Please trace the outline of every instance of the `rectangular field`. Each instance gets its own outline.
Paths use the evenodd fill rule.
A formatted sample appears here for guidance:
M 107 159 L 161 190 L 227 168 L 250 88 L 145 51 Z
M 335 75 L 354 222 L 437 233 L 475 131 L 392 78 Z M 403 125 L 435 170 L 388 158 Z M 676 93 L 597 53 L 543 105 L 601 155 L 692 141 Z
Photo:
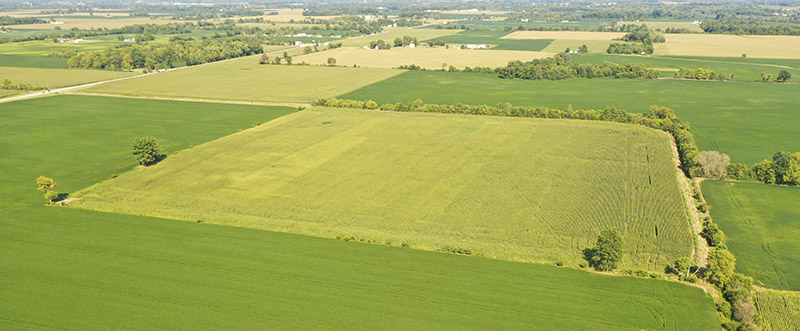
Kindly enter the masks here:
M 737 259 L 737 271 L 753 277 L 757 285 L 784 290 L 800 290 L 800 187 L 785 187 L 755 183 L 742 183 L 723 181 L 704 181 L 702 186 L 704 194 L 711 208 L 711 214 L 716 222 L 727 236 L 727 245 Z
M 800 84 L 769 84 L 745 82 L 720 82 L 669 80 L 605 79 L 577 79 L 558 81 L 533 81 L 502 79 L 490 74 L 434 72 L 408 72 L 388 80 L 368 86 L 342 96 L 346 98 L 364 100 L 372 99 L 380 103 L 411 102 L 418 98 L 428 103 L 494 105 L 505 102 L 521 106 L 545 106 L 563 109 L 570 107 L 577 109 L 601 109 L 611 106 L 631 112 L 647 112 L 652 104 L 670 107 L 684 120 L 690 122 L 701 150 L 715 150 L 730 154 L 735 162 L 754 164 L 780 150 L 796 150 L 800 133 L 800 117 L 796 116 L 797 97 L 800 93 Z
M 221 104 L 74 96 L 58 96 L 3 104 L 0 109 L 0 146 L 4 147 L 0 165 L 4 185 L 0 185 L 0 265 L 0 285 L 4 300 L 0 300 L 0 329 L 230 329 L 315 329 L 384 328 L 388 325 L 409 329 L 490 329 L 557 328 L 602 330 L 633 329 L 683 329 L 714 330 L 720 328 L 711 297 L 697 288 L 670 282 L 601 275 L 549 266 L 498 261 L 244 229 L 58 207 L 44 207 L 41 194 L 35 190 L 34 179 L 43 174 L 56 178 L 58 192 L 70 192 L 135 166 L 129 150 L 131 137 L 149 135 L 158 137 L 170 159 L 179 151 L 293 111 L 285 108 Z
M 0 66 L 9 67 L 23 67 L 34 68 L 57 69 L 67 69 L 68 67 L 66 58 L 45 56 L 29 55 L 7 54 L 0 54 Z
M 625 267 L 658 270 L 677 257 L 690 255 L 692 247 L 689 228 L 667 134 L 638 126 L 599 122 L 506 118 L 432 114 L 415 114 L 339 109 L 313 109 L 185 151 L 151 168 L 129 173 L 79 192 L 81 208 L 216 223 L 327 237 L 342 237 L 437 250 L 447 246 L 469 249 L 482 256 L 514 260 L 557 262 L 576 265 L 582 260 L 582 249 L 592 246 L 601 228 L 615 226 L 626 235 Z
M 769 36 L 702 34 L 666 34 L 666 43 L 655 43 L 655 54 L 660 55 L 729 57 L 740 57 L 745 53 L 747 57 L 760 58 L 800 59 L 800 36 Z
M 125 77 L 140 74 L 135 72 L 100 70 L 68 69 L 23 68 L 21 67 L 6 67 L 0 66 L 0 79 L 8 79 L 15 83 L 35 84 L 45 88 L 53 88 L 71 86 Z
M 554 53 L 523 51 L 511 51 L 501 50 L 489 52 L 485 50 L 465 50 L 454 48 L 447 49 L 443 47 L 428 47 L 402 48 L 396 47 L 389 50 L 379 50 L 348 47 L 342 47 L 330 51 L 314 53 L 298 57 L 292 60 L 297 63 L 304 62 L 315 65 L 322 65 L 327 64 L 327 59 L 333 57 L 338 65 L 377 68 L 394 68 L 404 65 L 417 65 L 427 69 L 440 69 L 452 66 L 461 69 L 465 67 L 497 67 L 504 66 L 511 60 L 529 61 L 537 58 L 552 57 Z
M 331 97 L 352 91 L 358 88 L 378 82 L 404 72 L 400 70 L 373 68 L 355 68 L 288 65 L 259 65 L 259 56 L 250 56 L 236 59 L 187 68 L 129 80 L 100 85 L 86 90 L 92 92 L 128 95 L 252 101 L 310 103 L 313 99 Z

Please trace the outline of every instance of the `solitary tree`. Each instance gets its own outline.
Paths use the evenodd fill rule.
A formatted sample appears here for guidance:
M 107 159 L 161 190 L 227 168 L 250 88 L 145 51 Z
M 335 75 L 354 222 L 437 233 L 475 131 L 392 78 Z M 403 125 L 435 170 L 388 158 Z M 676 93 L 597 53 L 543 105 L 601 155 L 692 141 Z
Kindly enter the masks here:
M 623 239 L 621 233 L 615 228 L 607 228 L 602 230 L 597 239 L 597 242 L 591 253 L 590 264 L 596 269 L 602 271 L 609 271 L 615 269 L 618 265 L 622 258 L 623 252 Z
M 781 70 L 776 78 L 776 81 L 783 82 L 784 82 L 788 81 L 791 77 L 791 73 L 787 70 Z
M 337 62 L 335 58 L 331 57 L 330 56 L 327 60 L 327 64 L 330 66 L 332 66 L 336 65 Z
M 705 273 L 706 277 L 713 283 L 723 288 L 727 282 L 733 277 L 735 270 L 735 257 L 727 249 L 714 249 L 709 253 L 708 260 L 708 267 Z
M 584 44 L 585 45 L 580 46 L 579 48 L 579 52 L 583 54 L 585 54 L 589 52 L 588 47 L 588 46 Z
M 39 191 L 44 192 L 44 198 L 51 202 L 58 200 L 58 194 L 54 188 L 56 184 L 53 179 L 45 176 L 39 176 L 36 181 Z
M 135 158 L 138 163 L 145 166 L 157 162 L 161 157 L 160 146 L 157 140 L 151 136 L 146 137 L 139 137 L 134 139 L 132 147 Z

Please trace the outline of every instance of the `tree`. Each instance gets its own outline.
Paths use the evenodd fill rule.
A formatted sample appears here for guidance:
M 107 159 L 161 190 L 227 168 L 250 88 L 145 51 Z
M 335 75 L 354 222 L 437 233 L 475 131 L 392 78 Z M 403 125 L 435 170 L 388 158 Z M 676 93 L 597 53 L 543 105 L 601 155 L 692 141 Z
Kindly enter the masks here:
M 704 177 L 715 178 L 721 178 L 726 176 L 727 172 L 727 168 L 730 162 L 730 157 L 726 154 L 720 153 L 716 151 L 704 151 L 699 153 L 699 160 Z
M 337 60 L 335 58 L 331 57 L 330 56 L 327 60 L 327 64 L 330 66 L 335 66 L 337 62 Z
M 122 68 L 125 70 L 132 70 L 133 68 L 133 59 L 130 53 L 123 55 L 122 64 Z
M 753 179 L 753 175 L 750 167 L 745 164 L 741 163 L 729 163 L 727 170 L 727 177 L 734 179 L 741 180 L 749 180 Z
M 153 164 L 161 159 L 162 157 L 160 150 L 160 146 L 157 140 L 151 136 L 146 137 L 139 137 L 134 139 L 132 147 L 134 157 L 139 164 L 147 166 Z
M 786 184 L 788 183 L 787 179 L 790 179 L 788 175 L 791 164 L 791 153 L 784 151 L 779 151 L 774 154 L 772 162 L 772 168 L 774 169 L 775 177 L 775 183 L 780 184 Z
M 780 71 L 775 81 L 784 82 L 788 81 L 791 77 L 791 73 L 787 70 L 784 70 L 786 69 Z
M 747 55 L 746 53 L 743 53 L 741 57 L 744 59 L 748 56 Z
M 45 176 L 39 176 L 36 181 L 39 191 L 44 192 L 44 198 L 50 202 L 57 201 L 59 196 L 55 189 L 55 183 L 53 179 Z
M 312 53 L 312 48 L 310 46 L 306 46 L 305 48 L 304 46 L 303 52 L 304 54 L 308 54 Z
M 605 228 L 599 235 L 595 246 L 591 251 L 590 265 L 596 269 L 602 271 L 608 271 L 616 269 L 623 256 L 623 239 L 621 233 L 615 228 Z
M 268 54 L 266 53 L 262 53 L 259 63 L 262 64 L 267 64 L 269 61 Z
M 773 167 L 773 162 L 765 159 L 752 167 L 752 174 L 755 180 L 765 183 L 770 184 L 774 184 L 776 181 L 776 177 L 775 170 Z
M 711 251 L 708 257 L 708 266 L 705 274 L 707 279 L 721 288 L 723 288 L 728 281 L 734 276 L 736 258 L 727 250 L 718 248 Z
M 570 47 L 567 47 L 564 52 L 566 53 L 570 53 L 571 51 Z
M 588 46 L 584 44 L 585 45 L 580 46 L 579 48 L 579 52 L 583 54 L 585 54 L 589 52 L 588 47 Z
M 772 79 L 772 75 L 770 75 L 765 73 L 761 73 L 761 81 L 764 82 L 768 82 Z
M 790 155 L 789 162 L 789 166 L 784 176 L 784 183 L 791 185 L 800 185 L 800 152 L 796 152 Z

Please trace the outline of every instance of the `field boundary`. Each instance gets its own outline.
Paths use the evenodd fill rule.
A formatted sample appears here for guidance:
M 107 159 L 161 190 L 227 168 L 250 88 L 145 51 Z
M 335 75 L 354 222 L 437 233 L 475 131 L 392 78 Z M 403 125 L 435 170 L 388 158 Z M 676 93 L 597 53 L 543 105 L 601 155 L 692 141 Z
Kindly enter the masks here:
M 92 96 L 113 97 L 138 99 L 161 100 L 195 102 L 217 103 L 251 105 L 274 106 L 297 107 L 311 107 L 311 104 L 297 103 L 262 102 L 228 100 L 210 99 L 175 97 L 149 96 L 133 95 L 87 92 L 65 92 L 62 94 Z

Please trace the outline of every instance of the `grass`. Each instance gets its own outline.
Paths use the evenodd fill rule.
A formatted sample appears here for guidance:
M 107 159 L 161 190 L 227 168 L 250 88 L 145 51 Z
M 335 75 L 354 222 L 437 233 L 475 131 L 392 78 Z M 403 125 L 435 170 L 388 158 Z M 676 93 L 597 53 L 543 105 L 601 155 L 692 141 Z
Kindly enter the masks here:
M 0 89 L 0 98 L 1 98 L 12 96 L 22 92 L 20 91 L 14 90 L 10 90 Z
M 576 265 L 582 260 L 582 249 L 592 246 L 601 228 L 614 225 L 627 236 L 625 267 L 662 270 L 664 265 L 680 256 L 688 256 L 692 248 L 686 215 L 676 179 L 676 171 L 666 134 L 642 127 L 598 122 L 484 117 L 432 114 L 408 114 L 336 109 L 319 109 L 307 111 L 183 152 L 152 168 L 129 173 L 79 192 L 81 208 L 224 224 L 327 237 L 347 237 L 374 242 L 407 243 L 414 247 L 435 250 L 448 246 L 465 248 L 483 256 L 514 260 L 554 262 Z
M 352 47 L 360 47 L 367 46 L 372 41 L 383 40 L 388 43 L 392 43 L 395 38 L 407 36 L 416 37 L 420 41 L 451 35 L 458 33 L 461 30 L 438 30 L 402 27 L 386 29 L 381 33 L 367 36 L 344 39 L 337 41 L 331 41 L 337 43 L 341 42 L 343 46 Z
M 250 56 L 227 61 L 219 62 L 123 81 L 100 85 L 87 90 L 93 92 L 127 95 L 194 98 L 229 100 L 308 103 L 317 98 L 333 97 L 388 78 L 403 72 L 399 70 L 357 68 L 273 65 L 259 65 L 259 56 Z
M 707 34 L 666 34 L 666 43 L 655 44 L 655 54 L 662 55 L 695 56 L 739 57 L 743 54 L 747 54 L 747 57 L 760 58 L 800 59 L 800 36 L 750 36 Z
M 448 329 L 526 328 L 615 329 L 685 329 L 712 330 L 720 328 L 710 297 L 697 288 L 663 281 L 601 275 L 550 266 L 514 263 L 236 228 L 58 207 L 44 207 L 32 180 L 41 173 L 55 176 L 60 191 L 69 192 L 134 167 L 129 144 L 133 136 L 156 134 L 171 159 L 177 151 L 274 118 L 291 109 L 236 105 L 74 96 L 59 96 L 7 103 L 0 108 L 0 145 L 4 146 L 0 167 L 5 182 L 0 188 L 0 250 L 1 278 L 4 299 L 0 303 L 0 328 L 137 329 L 168 328 L 377 328 Z
M 379 50 L 348 47 L 341 47 L 330 51 L 314 53 L 294 58 L 294 62 L 304 62 L 316 65 L 326 64 L 329 57 L 335 57 L 337 65 L 348 66 L 358 65 L 359 67 L 382 68 L 393 68 L 402 65 L 414 64 L 429 69 L 442 69 L 442 64 L 446 63 L 447 67 L 454 66 L 460 69 L 466 67 L 484 66 L 497 67 L 504 66 L 511 60 L 529 61 L 536 58 L 551 57 L 553 53 L 521 51 L 507 51 L 463 50 L 455 48 L 433 47 L 400 48 L 396 47 L 389 50 Z
M 15 83 L 35 84 L 47 88 L 56 88 L 83 84 L 130 76 L 139 74 L 135 72 L 95 70 L 71 69 L 54 69 L 32 68 L 6 67 L 0 66 L 0 79 L 8 79 Z
M 756 303 L 759 311 L 764 321 L 767 330 L 772 330 L 776 331 L 783 330 L 796 330 L 800 329 L 800 293 L 794 292 L 783 292 L 764 290 L 757 290 L 755 293 Z
M 777 289 L 792 290 L 800 290 L 800 234 L 800 220 L 797 216 L 800 212 L 800 187 L 784 187 L 755 183 L 738 183 L 723 181 L 703 181 L 703 192 L 711 207 L 711 213 L 717 223 L 727 236 L 727 245 L 737 258 L 737 271 L 753 277 L 759 285 Z
M 68 68 L 66 58 L 44 56 L 28 55 L 6 54 L 0 54 L 0 66 L 15 67 L 41 68 L 48 69 L 64 69 Z
M 652 68 L 663 68 L 678 69 L 682 67 L 691 68 L 707 68 L 726 75 L 734 74 L 734 81 L 760 81 L 762 73 L 769 73 L 775 77 L 780 70 L 789 70 L 794 75 L 800 75 L 800 61 L 792 60 L 749 59 L 721 58 L 684 57 L 666 56 L 640 56 L 601 54 L 577 54 L 572 57 L 574 62 L 599 64 L 604 63 L 622 64 L 641 63 Z M 663 77 L 675 77 L 673 72 L 664 72 Z
M 645 112 L 654 104 L 673 108 L 682 119 L 690 122 L 701 150 L 717 150 L 729 154 L 735 162 L 755 163 L 773 154 L 777 150 L 795 150 L 797 145 L 796 137 L 800 134 L 800 117 L 796 116 L 796 96 L 800 91 L 800 85 L 790 85 L 735 82 L 713 82 L 670 80 L 582 79 L 558 81 L 533 81 L 500 79 L 488 74 L 471 73 L 421 72 L 408 72 L 388 80 L 359 89 L 341 97 L 362 100 L 373 99 L 380 103 L 409 102 L 419 98 L 429 103 L 452 104 L 457 103 L 494 105 L 501 102 L 510 102 L 515 105 L 547 106 L 556 108 L 599 109 L 611 106 L 633 112 Z
M 552 42 L 552 39 L 536 40 L 523 40 L 507 39 L 502 38 L 510 33 L 503 31 L 463 31 L 453 35 L 429 39 L 432 41 L 443 41 L 449 44 L 489 44 L 491 50 L 507 50 L 530 51 L 540 51 Z M 446 30 L 433 30 L 436 31 L 448 31 Z

